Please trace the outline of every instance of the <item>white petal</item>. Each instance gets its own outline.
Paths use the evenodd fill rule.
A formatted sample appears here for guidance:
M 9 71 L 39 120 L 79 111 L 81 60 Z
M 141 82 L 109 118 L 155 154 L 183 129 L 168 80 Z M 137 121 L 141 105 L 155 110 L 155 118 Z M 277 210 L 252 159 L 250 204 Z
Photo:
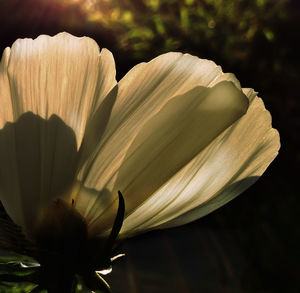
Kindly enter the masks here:
M 113 59 L 111 53 L 104 49 L 99 56 L 99 47 L 92 39 L 84 37 L 78 38 L 66 33 L 61 33 L 53 37 L 43 35 L 34 40 L 30 39 L 19 39 L 12 46 L 7 69 L 9 79 L 14 119 L 15 120 L 23 113 L 30 111 L 44 118 L 49 118 L 52 114 L 56 114 L 68 125 L 72 127 L 76 134 L 78 148 L 80 146 L 87 120 L 89 116 L 100 104 L 107 94 L 116 83 L 115 78 L 115 68 Z
M 105 133 L 97 147 L 97 154 L 89 159 L 82 168 L 78 176 L 78 180 L 87 188 L 91 190 L 112 190 L 115 182 L 116 176 L 127 152 L 129 147 L 140 130 L 166 103 L 176 96 L 181 95 L 189 91 L 198 86 L 212 87 L 217 83 L 224 80 L 232 81 L 239 88 L 239 83 L 235 77 L 231 74 L 224 74 L 219 67 L 214 62 L 186 54 L 176 53 L 168 53 L 158 57 L 147 63 L 142 63 L 136 66 L 131 70 L 127 74 L 119 83 L 118 95 Z M 92 219 L 96 219 L 101 216 L 102 211 L 99 201 L 94 201 L 91 196 L 91 203 L 87 203 L 89 196 L 81 196 L 86 200 L 84 205 L 97 212 L 93 217 L 91 212 L 84 210 L 90 215 Z M 105 228 L 104 223 L 112 222 L 111 218 L 116 214 L 118 203 L 114 202 L 109 210 L 110 215 L 106 221 L 102 215 L 98 222 L 102 222 L 102 225 L 95 225 L 100 230 Z M 113 198 L 118 195 L 115 191 Z
M 130 213 L 141 204 L 171 177 L 183 167 L 208 144 L 223 131 L 244 114 L 248 107 L 248 100 L 245 95 L 230 82 L 222 82 L 211 88 L 197 87 L 185 94 L 174 98 L 163 107 L 163 109 L 147 122 L 141 130 L 130 147 L 125 159 L 121 165 L 115 187 L 112 193 L 112 198 L 115 199 L 117 194 L 117 190 L 121 190 L 126 202 L 126 213 Z M 115 210 L 116 204 L 98 210 L 98 219 L 96 225 L 102 225 L 107 221 L 105 217 L 113 215 L 112 209 Z
M 197 219 L 220 207 L 241 193 L 258 179 L 276 156 L 280 145 L 278 132 L 271 128 L 271 118 L 269 112 L 265 110 L 262 100 L 256 97 L 252 90 L 245 91 L 250 98 L 251 104 L 246 115 L 224 132 L 184 168 L 171 179 L 147 201 L 125 219 L 121 234 L 127 236 L 151 229 L 171 227 L 184 224 Z
M 2 142 L 0 148 L 0 155 L 1 159 L 0 170 L 1 175 L 0 198 L 6 210 L 15 222 L 26 229 L 32 225 L 37 211 L 51 200 L 61 195 L 70 185 L 73 180 L 76 169 L 77 155 L 87 123 L 87 134 L 84 145 L 81 150 L 81 158 L 87 158 L 103 134 L 115 97 L 108 94 L 116 84 L 114 60 L 111 53 L 103 48 L 99 56 L 99 48 L 95 42 L 88 38 L 78 38 L 66 33 L 62 33 L 52 37 L 42 35 L 34 40 L 29 39 L 17 40 L 10 49 L 5 49 L 0 68 L 0 97 L 1 101 L 0 120 L 1 126 L 0 135 Z M 94 143 L 91 136 L 95 134 L 96 128 L 98 132 Z
M 181 95 L 197 86 L 211 87 L 223 80 L 232 81 L 240 89 L 239 83 L 232 74 L 224 74 L 219 66 L 211 61 L 202 59 L 188 54 L 176 53 L 167 53 L 152 60 L 151 62 L 139 64 L 130 71 L 127 74 L 119 83 L 119 95 L 112 114 L 112 120 L 110 127 L 113 129 L 128 119 L 128 116 L 136 116 L 134 121 L 146 119 L 148 115 L 152 116 L 168 102 L 172 97 Z M 138 119 L 138 115 L 142 116 L 142 119 Z
M 113 186 L 116 174 L 127 152 L 128 148 L 137 134 L 147 121 L 153 117 L 169 100 L 176 96 L 181 95 L 197 86 L 211 87 L 222 80 L 227 80 L 231 81 L 239 88 L 239 83 L 232 74 L 226 74 L 222 73 L 221 68 L 211 61 L 200 59 L 197 57 L 186 54 L 176 53 L 168 53 L 158 57 L 147 63 L 142 63 L 133 68 L 119 83 L 119 91 L 116 103 L 115 103 L 107 130 L 102 142 L 98 147 L 99 151 L 97 156 L 93 162 L 89 167 L 89 174 L 82 172 L 78 179 L 82 181 L 83 177 L 85 185 L 91 188 L 100 189 L 104 186 L 110 187 Z
M 236 78 L 231 74 L 224 74 L 221 70 L 221 68 L 211 61 L 200 59 L 197 57 L 186 54 L 176 53 L 168 53 L 158 57 L 147 63 L 142 63 L 134 67 L 118 84 L 119 88 L 116 102 L 114 105 L 110 120 L 103 138 L 97 147 L 98 154 L 86 162 L 78 176 L 78 180 L 82 182 L 85 190 L 93 190 L 101 192 L 111 190 L 114 188 L 116 176 L 120 167 L 129 148 L 137 134 L 148 121 L 163 108 L 166 103 L 176 96 L 181 95 L 191 90 L 197 86 L 211 87 L 220 81 L 227 80 L 232 81 L 239 89 L 240 85 Z M 90 231 L 96 230 L 101 231 L 107 227 L 108 223 L 112 223 L 118 207 L 117 202 L 112 200 L 118 196 L 115 189 L 109 203 L 107 200 L 108 196 L 105 196 L 105 203 L 110 206 L 104 218 L 103 211 L 102 201 L 96 200 L 94 196 L 88 196 L 89 192 L 82 192 L 80 197 L 85 204 L 79 205 L 83 207 L 83 211 L 88 218 Z
M 202 87 L 198 87 L 181 96 L 174 98 L 156 115 L 146 123 L 139 133 L 130 147 L 123 163 L 120 169 L 116 183 L 116 188 L 120 189 L 126 198 L 126 209 L 128 213 L 152 194 L 157 189 L 182 168 L 223 131 L 244 114 L 246 113 L 248 106 L 248 100 L 231 82 L 222 82 L 210 89 Z

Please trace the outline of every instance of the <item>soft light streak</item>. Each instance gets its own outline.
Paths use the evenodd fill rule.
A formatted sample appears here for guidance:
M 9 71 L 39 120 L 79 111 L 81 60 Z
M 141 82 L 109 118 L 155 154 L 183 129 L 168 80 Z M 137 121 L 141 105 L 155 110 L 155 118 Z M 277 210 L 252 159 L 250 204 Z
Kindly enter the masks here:
M 97 273 L 102 275 L 106 275 L 112 272 L 112 267 L 111 266 L 108 268 L 100 271 L 96 271 Z
M 23 262 L 20 262 L 20 266 L 23 268 L 29 268 L 40 267 L 40 264 L 39 263 L 31 262 L 25 262 L 27 263 Z

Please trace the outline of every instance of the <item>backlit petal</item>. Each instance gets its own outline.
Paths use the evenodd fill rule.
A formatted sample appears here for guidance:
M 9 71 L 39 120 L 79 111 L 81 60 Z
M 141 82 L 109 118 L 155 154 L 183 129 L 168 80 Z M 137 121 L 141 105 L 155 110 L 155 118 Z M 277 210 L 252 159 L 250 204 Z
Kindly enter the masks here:
M 185 93 L 198 86 L 211 87 L 219 82 L 228 80 L 234 83 L 237 88 L 241 88 L 238 81 L 233 74 L 224 74 L 219 66 L 217 66 L 214 62 L 186 54 L 178 53 L 168 53 L 163 55 L 159 56 L 148 63 L 142 63 L 136 66 L 126 74 L 118 84 L 118 95 L 112 111 L 109 123 L 103 137 L 97 147 L 97 151 L 93 153 L 92 160 L 86 161 L 78 176 L 78 180 L 82 182 L 85 187 L 91 190 L 112 190 L 115 184 L 116 176 L 128 150 L 134 139 L 143 126 L 155 115 L 174 97 Z M 84 201 L 90 209 L 98 212 L 93 213 L 86 211 L 94 219 L 99 218 L 98 222 L 102 222 L 102 229 L 105 223 L 112 222 L 112 220 L 104 220 L 103 215 L 100 219 L 103 209 L 100 205 L 100 201 L 95 201 L 91 198 L 91 204 L 86 202 L 87 196 Z M 113 219 L 117 209 L 116 203 L 109 210 L 110 216 L 107 218 Z M 117 197 L 116 191 L 113 197 Z
M 195 220 L 209 213 L 228 202 L 246 189 L 258 179 L 276 156 L 280 145 L 278 132 L 271 127 L 271 118 L 269 112 L 265 108 L 261 99 L 257 98 L 253 90 L 244 90 L 251 102 L 247 114 L 245 115 L 216 139 L 212 143 L 171 179 L 147 201 L 125 219 L 123 227 L 122 234 L 127 236 L 151 229 L 178 226 Z
M 113 192 L 111 197 L 116 198 L 117 190 L 121 190 L 126 201 L 126 213 L 130 213 L 141 204 L 169 179 L 182 168 L 223 131 L 239 118 L 246 112 L 248 105 L 248 100 L 245 95 L 230 82 L 222 82 L 211 88 L 198 87 L 181 96 L 176 97 L 166 104 L 160 112 L 147 122 L 135 139 L 130 147 L 125 159 L 120 168 Z M 99 210 L 99 215 L 105 214 L 98 219 L 99 225 L 103 223 L 107 213 L 111 215 L 111 209 L 115 208 L 115 204 L 111 208 Z
M 43 118 L 48 119 L 52 114 L 56 114 L 68 125 L 75 131 L 78 147 L 80 146 L 88 117 L 100 104 L 107 94 L 116 83 L 115 78 L 115 68 L 113 58 L 110 52 L 104 49 L 99 56 L 99 48 L 95 41 L 86 37 L 78 38 L 66 33 L 61 33 L 53 37 L 43 35 L 34 40 L 30 39 L 19 39 L 12 46 L 7 69 L 10 87 L 14 121 L 23 113 L 30 111 L 37 114 Z
M 104 186 L 111 188 L 116 177 L 115 176 L 134 138 L 148 120 L 152 118 L 169 100 L 176 96 L 184 94 L 197 86 L 211 87 L 222 80 L 227 80 L 231 81 L 239 88 L 239 83 L 235 77 L 231 74 L 226 74 L 222 73 L 221 68 L 211 61 L 202 59 L 188 54 L 176 53 L 168 53 L 158 57 L 147 63 L 141 63 L 128 72 L 124 78 L 119 83 L 119 90 L 117 99 L 113 109 L 107 131 L 101 143 L 98 147 L 98 154 L 93 162 L 89 167 L 89 174 L 82 172 L 79 177 L 79 180 L 85 179 L 86 186 L 93 188 L 100 189 Z
M 85 37 L 78 38 L 66 33 L 62 33 L 52 37 L 43 35 L 34 40 L 30 39 L 21 39 L 16 41 L 11 49 L 7 48 L 4 52 L 0 67 L 0 99 L 1 103 L 0 118 L 1 128 L 0 133 L 1 143 L 0 152 L 1 160 L 0 171 L 1 175 L 0 198 L 9 214 L 16 223 L 28 228 L 33 222 L 37 211 L 51 200 L 62 195 L 70 186 L 76 173 L 78 158 L 77 153 L 86 129 L 85 144 L 80 150 L 81 159 L 88 159 L 94 148 L 104 132 L 116 94 L 108 95 L 116 84 L 114 59 L 108 50 L 103 49 L 100 54 L 98 45 L 91 39 Z

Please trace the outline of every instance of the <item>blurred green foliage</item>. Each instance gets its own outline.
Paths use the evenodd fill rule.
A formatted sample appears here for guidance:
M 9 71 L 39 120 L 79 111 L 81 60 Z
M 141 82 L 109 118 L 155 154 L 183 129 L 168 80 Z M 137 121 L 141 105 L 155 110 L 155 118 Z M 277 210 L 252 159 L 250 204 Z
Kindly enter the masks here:
M 272 96 L 272 103 L 279 103 L 280 97 L 275 97 L 283 88 L 287 89 L 287 96 L 294 97 L 297 93 L 294 86 L 298 79 L 299 51 L 300 35 L 295 28 L 300 27 L 299 9 L 293 9 L 298 5 L 295 1 L 285 0 L 140 0 L 64 0 L 66 12 L 61 20 L 61 26 L 69 25 L 75 33 L 89 31 L 89 35 L 98 37 L 100 45 L 105 46 L 112 50 L 117 62 L 119 78 L 126 73 L 130 67 L 139 62 L 147 61 L 160 54 L 171 51 L 179 51 L 192 54 L 200 57 L 213 60 L 222 66 L 225 72 L 235 72 L 244 87 L 253 87 L 260 92 L 264 92 L 264 100 L 268 103 Z M 294 111 L 294 105 L 290 105 L 288 111 Z
M 292 84 L 296 78 L 299 53 L 299 44 L 300 38 L 296 28 L 300 26 L 299 12 L 297 0 L 118 0 L 11 0 L 0 2 L 0 11 L 5 11 L 0 20 L 0 26 L 7 28 L 2 33 L 5 38 L 10 39 L 9 46 L 14 41 L 14 37 L 18 32 L 18 37 L 36 37 L 39 32 L 53 34 L 65 30 L 77 35 L 87 35 L 95 38 L 101 46 L 108 47 L 114 54 L 122 74 L 126 73 L 130 67 L 138 62 L 150 60 L 155 56 L 170 51 L 180 51 L 196 55 L 202 58 L 210 59 L 223 66 L 224 71 L 235 72 L 241 80 L 245 79 L 248 84 L 241 83 L 245 86 L 254 86 L 259 90 L 268 88 L 280 81 L 282 74 L 290 78 Z M 257 82 L 256 76 L 264 76 L 264 80 Z
M 23 274 L 20 271 L 21 267 L 20 266 L 20 262 L 28 260 L 28 258 L 5 251 L 1 250 L 0 251 L 0 274 L 7 274 L 19 276 Z M 16 284 L 18 283 L 4 282 L 0 282 L 0 292 L 15 293 L 25 293 L 30 292 L 35 286 L 32 284 L 26 283 L 22 283 Z
M 229 1 L 225 0 L 137 0 L 133 1 L 125 0 L 95 0 L 89 8 L 82 8 L 89 22 L 97 22 L 110 31 L 115 38 L 118 47 L 129 52 L 137 59 L 148 57 L 165 52 L 174 50 L 185 51 L 196 54 L 203 47 L 212 52 L 222 51 L 222 56 L 239 61 L 247 59 L 251 53 L 251 44 L 257 35 L 262 35 L 268 43 L 276 41 L 276 29 L 275 22 L 279 23 L 287 20 L 289 16 L 287 6 L 288 0 L 258 0 L 254 1 L 244 0 Z M 279 66 L 274 64 L 275 68 Z
M 118 47 L 130 52 L 137 58 L 144 58 L 154 53 L 159 54 L 163 52 L 193 48 L 197 49 L 202 46 L 207 46 L 214 51 L 222 50 L 224 55 L 231 59 L 243 60 L 249 57 L 250 51 L 249 45 L 260 32 L 268 42 L 273 42 L 276 35 L 273 21 L 279 22 L 288 19 L 288 12 L 286 8 L 287 1 L 259 0 L 254 1 L 240 0 L 235 1 L 221 0 L 144 0 L 140 1 L 116 0 L 107 1 L 99 0 L 94 2 L 93 6 L 85 11 L 89 20 L 99 22 L 103 26 L 112 31 L 118 43 Z
M 20 264 L 22 261 L 23 263 L 30 262 L 34 262 L 34 260 L 30 258 L 25 256 L 19 255 L 0 249 L 0 292 L 11 293 L 28 293 L 36 287 L 34 284 L 25 282 L 23 283 L 7 282 L 1 281 L 1 275 L 5 274 L 9 274 L 11 276 L 23 276 L 33 272 L 32 270 L 26 270 L 26 274 Z M 77 278 L 77 282 L 76 293 L 90 293 L 91 291 L 86 288 L 81 279 Z M 45 290 L 40 293 L 46 293 L 46 290 Z M 96 293 L 101 293 L 100 291 Z

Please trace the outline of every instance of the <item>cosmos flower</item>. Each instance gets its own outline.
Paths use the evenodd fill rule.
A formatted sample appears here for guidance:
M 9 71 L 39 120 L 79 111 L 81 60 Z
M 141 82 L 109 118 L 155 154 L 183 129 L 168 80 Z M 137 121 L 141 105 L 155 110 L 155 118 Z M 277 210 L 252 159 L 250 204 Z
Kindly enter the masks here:
M 225 73 L 213 62 L 185 54 L 171 52 L 160 56 L 147 63 L 142 63 L 134 67 L 118 83 L 115 78 L 115 66 L 112 54 L 106 49 L 100 49 L 91 38 L 77 38 L 65 32 L 52 37 L 43 35 L 34 40 L 21 38 L 4 51 L 0 68 L 0 199 L 12 222 L 1 222 L 0 246 L 24 253 L 36 258 L 41 266 L 36 273 L 40 288 L 47 288 L 49 292 L 69 292 L 75 274 L 81 275 L 91 290 L 109 288 L 95 272 L 109 267 L 114 258 L 113 249 L 118 241 L 149 230 L 178 226 L 195 220 L 211 212 L 237 196 L 257 180 L 276 156 L 280 145 L 278 132 L 271 127 L 271 118 L 262 101 L 252 89 L 242 89 L 234 75 Z

